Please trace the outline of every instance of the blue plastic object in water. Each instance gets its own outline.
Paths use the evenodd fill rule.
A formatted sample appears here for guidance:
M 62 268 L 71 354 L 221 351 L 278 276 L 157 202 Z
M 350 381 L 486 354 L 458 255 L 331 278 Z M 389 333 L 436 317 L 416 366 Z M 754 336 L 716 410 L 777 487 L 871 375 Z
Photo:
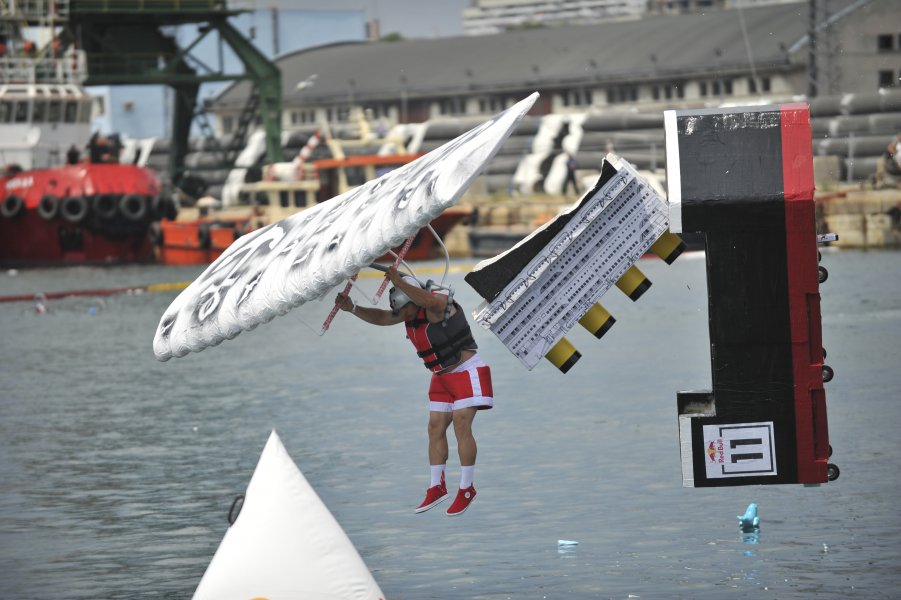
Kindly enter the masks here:
M 757 509 L 758 507 L 756 503 L 750 503 L 748 506 L 744 514 L 738 516 L 740 527 L 743 531 L 747 531 L 759 528 L 760 520 L 757 514 Z

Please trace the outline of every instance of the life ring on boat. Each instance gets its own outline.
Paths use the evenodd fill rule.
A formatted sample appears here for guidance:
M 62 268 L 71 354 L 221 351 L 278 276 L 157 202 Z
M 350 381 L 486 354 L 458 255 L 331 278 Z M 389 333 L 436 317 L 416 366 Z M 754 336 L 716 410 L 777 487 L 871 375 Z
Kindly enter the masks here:
M 60 209 L 62 218 L 66 221 L 74 224 L 82 222 L 88 215 L 90 207 L 86 198 L 81 196 L 71 196 L 62 198 Z
M 210 249 L 212 244 L 211 243 L 210 225 L 207 223 L 201 223 L 198 227 L 198 243 L 200 248 L 206 250 Z
M 23 211 L 25 203 L 22 197 L 15 195 L 10 195 L 5 198 L 2 204 L 0 204 L 0 215 L 6 218 L 11 219 L 17 217 Z
M 52 220 L 58 215 L 60 202 L 58 197 L 47 193 L 46 195 L 42 196 L 37 207 L 37 212 L 44 220 Z
M 93 197 L 92 202 L 92 207 L 95 214 L 104 219 L 111 219 L 116 215 L 117 207 L 119 200 L 118 196 L 114 194 L 100 194 Z
M 141 221 L 146 216 L 148 207 L 144 197 L 137 194 L 130 194 L 122 197 L 119 203 L 119 209 L 123 216 L 128 220 L 135 222 Z

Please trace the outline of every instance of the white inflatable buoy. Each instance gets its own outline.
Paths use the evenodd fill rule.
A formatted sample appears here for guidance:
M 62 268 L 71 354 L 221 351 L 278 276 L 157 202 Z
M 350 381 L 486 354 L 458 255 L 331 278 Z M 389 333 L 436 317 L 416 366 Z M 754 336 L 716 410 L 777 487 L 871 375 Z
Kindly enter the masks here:
M 384 596 L 355 547 L 288 454 L 276 432 L 272 431 L 248 486 L 239 516 L 226 533 L 193 596 L 194 600 L 291 600 L 302 598 L 329 600 L 383 600 Z

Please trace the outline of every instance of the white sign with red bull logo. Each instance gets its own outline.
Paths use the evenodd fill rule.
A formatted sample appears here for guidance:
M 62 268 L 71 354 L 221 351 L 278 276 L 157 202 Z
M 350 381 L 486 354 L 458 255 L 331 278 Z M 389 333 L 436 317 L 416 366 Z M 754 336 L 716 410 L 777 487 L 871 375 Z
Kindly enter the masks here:
M 707 479 L 720 478 L 762 476 L 777 476 L 773 422 L 708 425 L 703 426 L 705 462 Z

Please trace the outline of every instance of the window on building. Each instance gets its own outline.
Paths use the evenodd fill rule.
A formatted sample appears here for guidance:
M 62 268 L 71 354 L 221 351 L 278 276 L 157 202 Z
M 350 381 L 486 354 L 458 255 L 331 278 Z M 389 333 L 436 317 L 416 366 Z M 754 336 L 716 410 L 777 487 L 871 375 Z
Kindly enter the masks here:
M 761 88 L 762 92 L 767 93 L 771 91 L 771 81 L 769 77 L 762 77 L 761 80 Z
M 726 95 L 733 95 L 733 82 L 730 78 L 723 81 L 723 93 Z
M 287 190 L 279 190 L 279 203 L 281 207 L 285 208 L 289 207 L 289 194 Z
M 463 103 L 459 97 L 455 97 L 451 98 L 446 98 L 441 100 L 439 104 L 439 110 L 441 115 L 456 115 L 463 114 Z
M 675 90 L 677 98 L 683 99 L 685 96 L 685 87 L 684 82 L 679 82 L 673 85 Z
M 607 102 L 611 104 L 637 101 L 638 97 L 638 86 L 617 86 L 619 87 L 609 88 L 606 91 Z M 590 102 L 591 96 L 589 92 L 588 98 Z
M 714 80 L 712 83 L 712 93 L 714 96 L 718 96 L 722 94 L 722 88 L 721 81 L 719 80 Z
M 881 34 L 877 36 L 877 50 L 880 52 L 890 52 L 895 49 L 894 44 L 894 35 L 890 34 Z
M 651 87 L 651 93 L 652 99 L 656 101 L 660 99 L 660 92 L 659 87 L 655 85 Z
M 572 90 L 567 90 L 562 92 L 561 95 L 564 106 L 586 106 L 592 104 L 593 98 L 590 90 L 580 89 L 576 89 Z
M 898 83 L 896 79 L 893 71 L 888 70 L 886 71 L 879 71 L 878 75 L 879 83 L 880 88 L 894 87 Z
M 700 96 L 705 97 L 708 95 L 708 83 L 703 81 L 699 83 L 699 92 Z
M 506 98 L 501 96 L 495 96 L 490 99 L 490 108 L 492 113 L 499 112 L 504 110 L 508 107 L 508 102 Z
M 336 112 L 337 116 L 337 122 L 346 122 L 349 120 L 350 112 L 350 107 L 343 106 L 338 108 Z
M 306 207 L 306 196 L 305 192 L 296 190 L 293 192 L 294 206 L 297 207 Z
M 749 77 L 748 80 L 748 90 L 750 94 L 756 94 L 757 92 L 757 82 L 755 78 L 753 77 Z

